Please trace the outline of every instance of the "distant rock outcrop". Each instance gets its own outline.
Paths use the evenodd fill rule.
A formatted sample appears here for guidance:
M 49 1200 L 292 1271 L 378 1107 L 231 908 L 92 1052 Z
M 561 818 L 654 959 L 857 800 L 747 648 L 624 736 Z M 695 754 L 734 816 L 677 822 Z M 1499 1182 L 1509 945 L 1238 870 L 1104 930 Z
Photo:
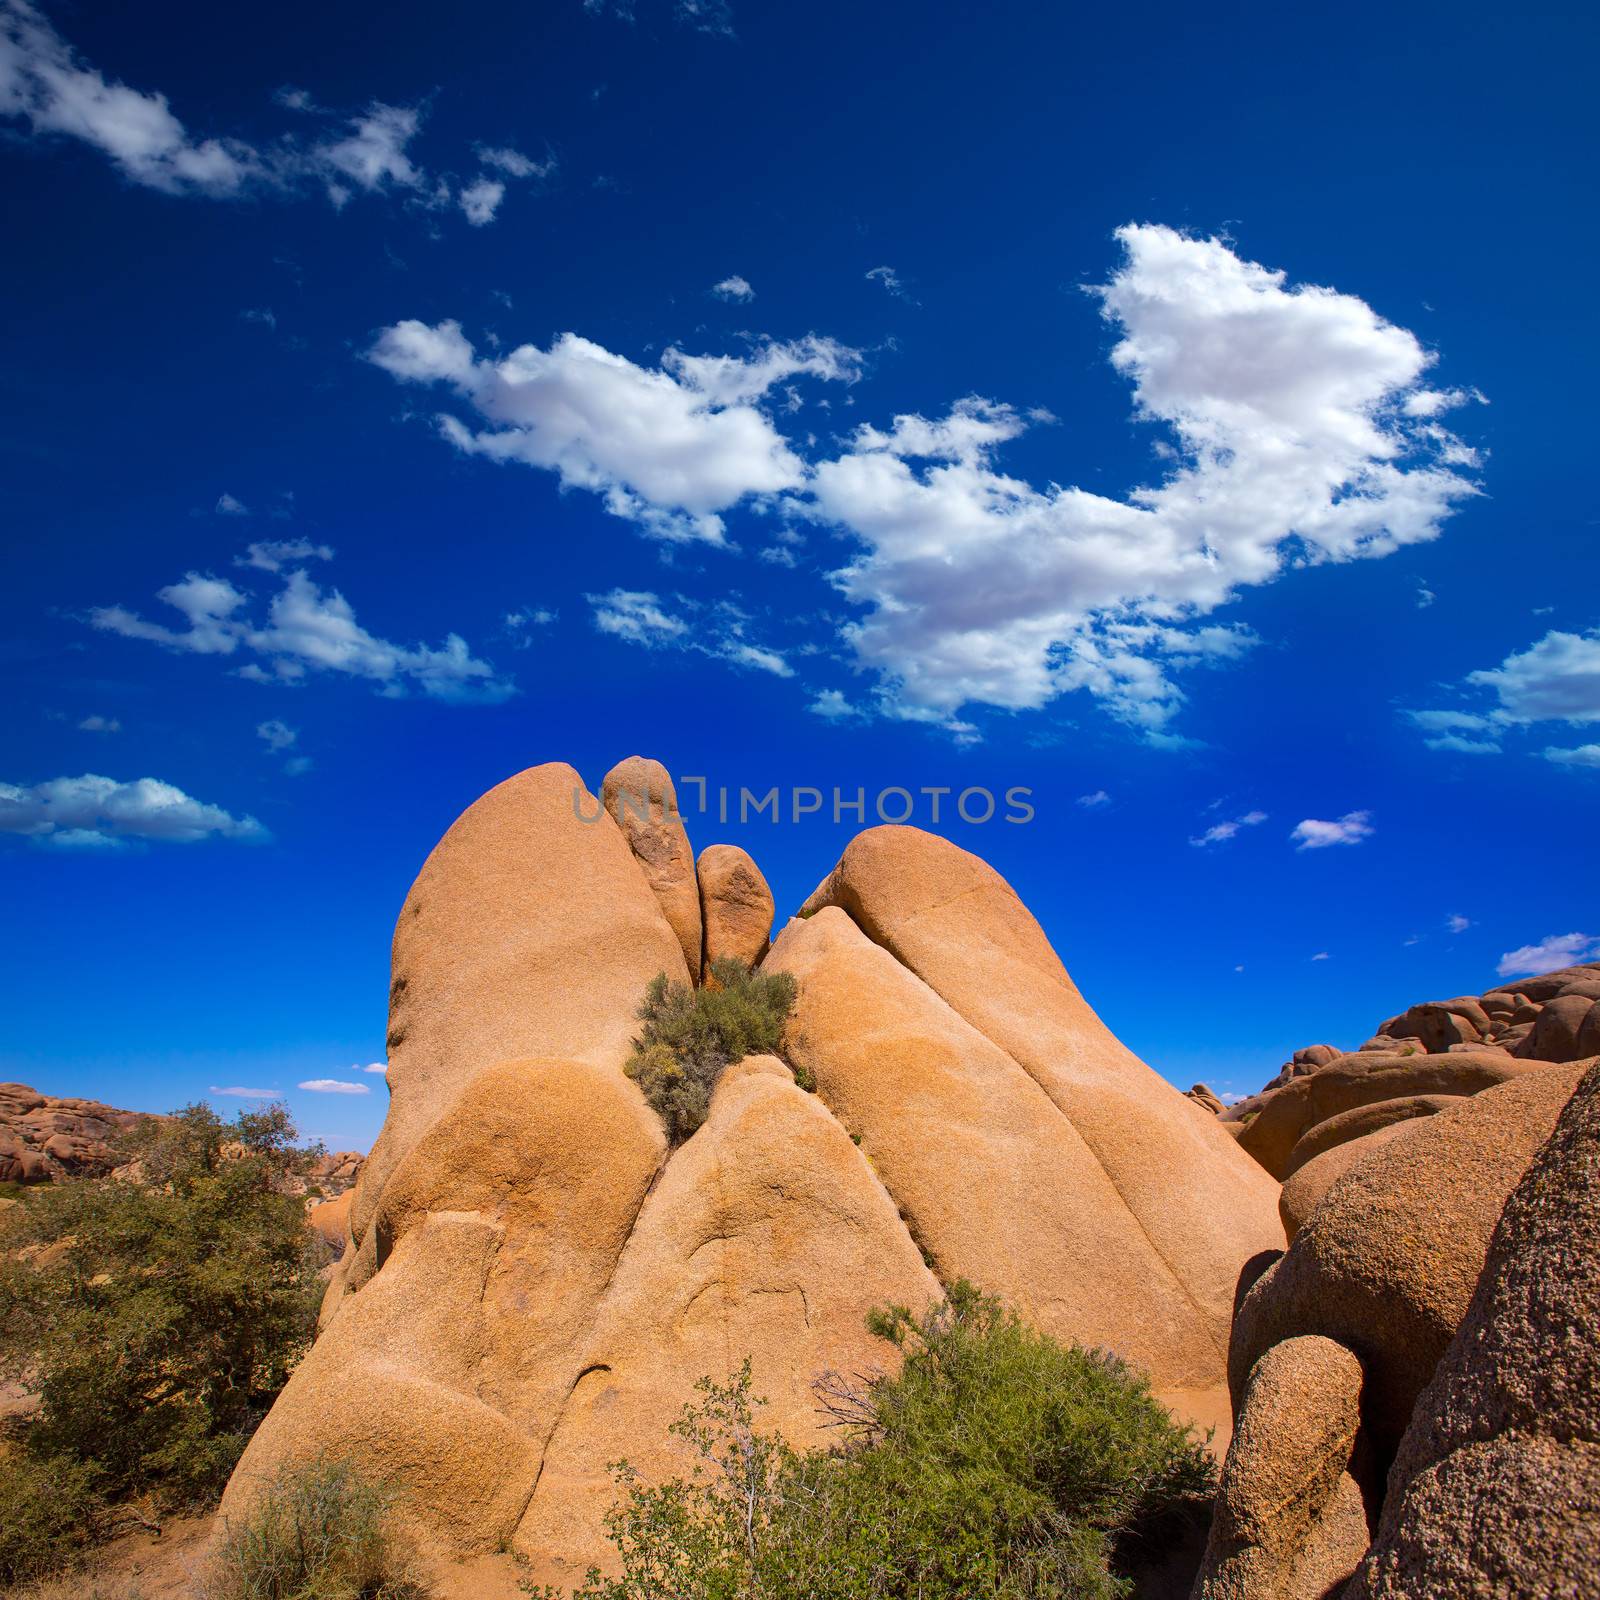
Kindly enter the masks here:
M 608 776 L 604 805 L 562 764 L 524 771 L 470 806 L 429 857 L 401 912 L 394 939 L 388 1119 L 350 1204 L 352 1242 L 329 1287 L 322 1333 L 246 1451 L 223 1502 L 224 1517 L 239 1514 L 276 1467 L 324 1451 L 354 1459 L 397 1487 L 414 1536 L 447 1559 L 511 1550 L 530 1562 L 534 1581 L 570 1582 L 608 1554 L 602 1520 L 612 1492 L 606 1464 L 624 1454 L 648 1479 L 686 1464 L 667 1427 L 703 1375 L 725 1380 L 747 1355 L 770 1418 L 796 1445 L 826 1443 L 810 1386 L 819 1373 L 887 1359 L 863 1326 L 869 1307 L 896 1302 L 920 1309 L 963 1274 L 1060 1337 L 1109 1346 L 1149 1370 L 1161 1395 L 1185 1416 L 1227 1427 L 1226 1357 L 1235 1289 L 1248 1264 L 1282 1245 L 1277 1184 L 1209 1110 L 1184 1097 L 1116 1041 L 1079 994 L 1026 907 L 1000 876 L 965 850 L 909 827 L 864 832 L 762 960 L 799 982 L 784 1060 L 753 1057 L 724 1072 L 704 1126 L 675 1150 L 623 1064 L 650 979 L 696 980 L 702 952 L 761 958 L 772 904 L 744 852 L 712 847 L 697 874 L 678 818 L 651 834 L 611 805 L 627 779 L 665 797 L 665 770 L 635 758 Z
M 111 1170 L 117 1159 L 113 1144 L 117 1136 L 138 1127 L 150 1114 L 121 1110 L 90 1099 L 48 1096 L 20 1083 L 0 1083 L 0 1182 L 34 1184 L 102 1174 Z

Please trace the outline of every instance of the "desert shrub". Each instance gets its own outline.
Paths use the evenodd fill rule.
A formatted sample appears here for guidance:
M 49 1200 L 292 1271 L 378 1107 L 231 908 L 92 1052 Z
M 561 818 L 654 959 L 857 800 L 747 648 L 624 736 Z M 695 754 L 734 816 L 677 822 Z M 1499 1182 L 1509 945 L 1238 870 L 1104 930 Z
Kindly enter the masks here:
M 148 1495 L 158 1506 L 206 1502 L 220 1490 L 247 1440 L 313 1335 L 319 1291 L 317 1245 L 304 1225 L 303 1207 L 283 1181 L 305 1162 L 283 1107 L 222 1121 L 206 1106 L 190 1106 L 169 1121 L 145 1124 L 122 1153 L 136 1162 L 134 1178 L 103 1178 L 35 1188 L 0 1221 L 0 1374 L 36 1390 L 41 1402 L 17 1449 L 36 1462 L 91 1469 L 96 1489 L 109 1501 Z
M 204 1600 L 412 1600 L 426 1593 L 411 1568 L 411 1559 L 387 1528 L 392 1496 L 344 1463 L 320 1457 L 305 1465 L 284 1469 L 260 1491 L 243 1521 L 226 1525 L 203 1587 Z
M 843 1431 L 837 1449 L 804 1455 L 756 1429 L 748 1363 L 728 1385 L 702 1382 L 700 1399 L 673 1428 L 692 1448 L 698 1464 L 688 1476 L 648 1486 L 623 1463 L 616 1470 L 622 1495 L 608 1522 L 622 1571 L 615 1579 L 591 1573 L 579 1600 L 734 1600 L 899 1600 L 1108 1600 L 1131 1593 L 1132 1577 L 1208 1514 L 1216 1473 L 1208 1453 L 1152 1396 L 1145 1380 L 1113 1356 L 1065 1345 L 1026 1327 L 994 1300 L 958 1283 L 945 1304 L 918 1318 L 902 1307 L 874 1314 L 869 1326 L 903 1355 L 900 1373 L 852 1385 L 833 1377 L 819 1383 L 819 1395 Z
M 687 1139 L 705 1120 L 716 1081 L 727 1066 L 749 1054 L 778 1052 L 795 996 L 795 981 L 790 975 L 752 972 L 736 959 L 722 958 L 712 963 L 709 981 L 698 989 L 672 982 L 662 973 L 653 979 L 636 1014 L 643 1026 L 625 1070 L 636 1080 L 653 1108 L 661 1115 L 673 1144 Z
M 0 1461 L 0 1585 L 19 1584 L 58 1569 L 97 1538 L 105 1509 L 95 1483 L 97 1475 L 92 1467 L 57 1457 L 40 1458 L 25 1450 L 12 1449 Z

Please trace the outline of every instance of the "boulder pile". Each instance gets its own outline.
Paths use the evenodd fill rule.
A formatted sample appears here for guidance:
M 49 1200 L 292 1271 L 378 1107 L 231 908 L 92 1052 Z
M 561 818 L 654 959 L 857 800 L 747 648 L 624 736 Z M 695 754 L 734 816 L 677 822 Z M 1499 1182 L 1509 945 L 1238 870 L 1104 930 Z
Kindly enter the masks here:
M 246 1451 L 223 1500 L 223 1519 L 240 1516 L 277 1468 L 328 1451 L 397 1486 L 412 1537 L 443 1563 L 523 1558 L 530 1581 L 570 1584 L 610 1558 L 603 1520 L 616 1492 L 607 1466 L 624 1455 L 648 1481 L 688 1464 L 668 1427 L 705 1376 L 724 1382 L 748 1356 L 767 1420 L 801 1448 L 827 1442 L 811 1385 L 823 1371 L 864 1371 L 887 1358 L 864 1324 L 874 1306 L 925 1307 L 963 1276 L 1062 1338 L 1112 1349 L 1150 1372 L 1157 1391 L 1181 1416 L 1228 1431 L 1228 1341 L 1240 1275 L 1283 1246 L 1276 1182 L 1219 1121 L 1119 1044 L 1081 996 L 1017 893 L 985 863 L 936 835 L 893 825 L 863 832 L 770 946 L 773 898 L 754 860 L 729 845 L 692 853 L 665 768 L 635 756 L 608 773 L 597 797 L 562 763 L 522 771 L 470 806 L 423 864 L 394 931 L 389 1034 L 390 1114 L 350 1198 L 348 1249 L 331 1276 L 319 1337 Z M 723 1072 L 704 1125 L 675 1150 L 625 1065 L 644 991 L 658 974 L 688 985 L 727 956 L 797 979 L 783 1056 L 750 1057 Z
M 1300 1600 L 1305 1597 L 1593 1595 L 1600 1592 L 1600 1503 L 1592 1354 L 1600 1321 L 1600 1201 L 1595 1106 L 1600 1097 L 1599 1048 L 1600 964 L 1528 978 L 1512 989 L 1409 1007 L 1353 1053 L 1322 1045 L 1298 1052 L 1259 1094 L 1222 1110 L 1218 1121 L 1282 1187 L 1279 1204 L 1290 1248 L 1242 1288 L 1229 1348 L 1236 1426 L 1195 1600 Z
M 139 1126 L 147 1114 L 121 1110 L 90 1099 L 49 1096 L 20 1083 L 0 1083 L 0 1183 L 36 1184 L 101 1174 L 111 1170 L 116 1160 L 111 1143 L 117 1135 Z
M 1252 1100 L 1227 1108 L 1200 1086 L 1183 1095 L 1125 1048 L 1095 1015 L 1013 888 L 976 856 L 910 826 L 868 828 L 773 938 L 773 896 L 751 856 L 728 844 L 693 852 L 664 766 L 631 756 L 592 792 L 562 763 L 519 772 L 467 808 L 423 864 L 394 930 L 389 1022 L 390 1114 L 352 1190 L 316 1209 L 312 1223 L 344 1252 L 331 1272 L 317 1340 L 244 1453 L 222 1504 L 224 1523 L 245 1514 L 278 1470 L 329 1454 L 394 1487 L 406 1529 L 426 1558 L 491 1594 L 518 1583 L 567 1587 L 615 1561 L 604 1530 L 621 1457 L 648 1483 L 692 1465 L 669 1426 L 705 1378 L 725 1382 L 748 1359 L 766 1421 L 801 1449 L 831 1443 L 812 1386 L 824 1371 L 859 1373 L 887 1363 L 864 1318 L 890 1302 L 921 1311 L 964 1277 L 1061 1339 L 1111 1350 L 1148 1373 L 1159 1398 L 1228 1447 L 1195 1600 L 1598 1595 L 1596 1361 L 1600 1327 L 1600 1065 L 1572 1058 L 1593 1036 L 1600 967 L 1573 968 L 1475 998 L 1410 1007 L 1357 1052 L 1309 1046 Z M 727 1065 L 700 1128 L 676 1147 L 625 1065 L 651 981 L 720 984 L 710 964 L 731 959 L 794 979 L 796 1000 L 780 1050 Z

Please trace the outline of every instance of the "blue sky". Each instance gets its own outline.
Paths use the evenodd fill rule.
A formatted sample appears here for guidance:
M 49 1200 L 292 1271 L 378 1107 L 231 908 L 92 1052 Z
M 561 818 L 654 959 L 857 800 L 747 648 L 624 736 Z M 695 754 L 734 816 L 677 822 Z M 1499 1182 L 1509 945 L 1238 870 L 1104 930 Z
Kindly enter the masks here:
M 4 184 L 4 761 L 0 764 L 1 1076 L 155 1109 L 228 1088 L 282 1092 L 309 1133 L 364 1146 L 379 1126 L 388 937 L 426 850 L 478 792 L 528 763 L 565 758 L 591 781 L 634 751 L 734 792 L 733 819 L 687 814 L 692 841 L 745 843 L 790 910 L 836 860 L 851 819 L 737 820 L 738 789 L 1029 788 L 1028 824 L 939 822 L 1011 878 L 1107 1022 L 1173 1081 L 1250 1091 L 1302 1043 L 1358 1043 L 1391 1011 L 1593 950 L 1600 779 L 1600 567 L 1591 476 L 1595 144 L 1585 107 L 1597 25 L 1580 7 L 1088 12 L 1068 8 L 551 0 L 532 7 L 81 5 L 0 3 L 0 184 Z

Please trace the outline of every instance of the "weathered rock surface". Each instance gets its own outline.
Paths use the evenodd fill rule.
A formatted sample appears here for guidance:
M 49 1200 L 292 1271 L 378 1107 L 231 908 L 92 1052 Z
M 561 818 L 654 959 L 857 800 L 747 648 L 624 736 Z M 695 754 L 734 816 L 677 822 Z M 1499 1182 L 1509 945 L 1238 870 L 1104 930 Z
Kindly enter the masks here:
M 31 1184 L 102 1174 L 111 1170 L 117 1159 L 111 1145 L 118 1135 L 136 1128 L 149 1114 L 121 1110 L 88 1098 L 48 1096 L 21 1083 L 0 1083 L 0 1182 Z
M 1385 1470 L 1420 1394 L 1453 1336 L 1472 1295 L 1500 1209 L 1553 1127 L 1577 1080 L 1574 1068 L 1529 1071 L 1417 1122 L 1340 1177 L 1303 1224 L 1286 1254 L 1257 1281 L 1239 1305 L 1230 1348 L 1230 1381 L 1237 1405 L 1257 1360 L 1282 1339 L 1315 1332 L 1354 1351 L 1366 1370 L 1364 1410 L 1379 1470 Z
M 827 906 L 808 919 L 791 921 L 775 944 L 764 970 L 790 972 L 800 985 L 790 1048 L 816 1081 L 818 1094 L 872 1161 L 943 1282 L 968 1278 L 1059 1336 L 1113 1349 L 1151 1371 L 1159 1388 L 1201 1391 L 1219 1382 L 1225 1340 L 1151 1244 L 1093 1151 L 1033 1078 L 837 908 Z
M 713 961 L 730 957 L 748 966 L 755 966 L 769 948 L 775 908 L 772 892 L 753 859 L 742 848 L 725 844 L 712 844 L 701 852 L 697 865 L 704 944 L 704 968 L 708 971 Z
M 1196 1083 L 1186 1093 L 1186 1098 L 1190 1099 L 1215 1115 L 1219 1115 L 1224 1109 L 1224 1103 L 1205 1083 Z
M 1215 1117 L 1190 1102 L 1116 1039 L 1077 991 L 1038 924 L 1003 878 L 979 858 L 945 840 L 910 827 L 880 826 L 858 835 L 804 909 L 834 905 L 1033 1078 L 1089 1148 L 1148 1241 L 1213 1331 L 1215 1342 L 1225 1346 L 1239 1275 L 1246 1259 L 1282 1244 L 1275 1186 L 1251 1165 Z
M 614 1496 L 607 1464 L 625 1456 L 650 1480 L 691 1466 L 667 1430 L 703 1375 L 723 1381 L 750 1357 L 754 1392 L 768 1399 L 764 1420 L 804 1447 L 826 1445 L 810 1383 L 825 1368 L 852 1370 L 883 1364 L 884 1348 L 866 1334 L 865 1318 L 871 1307 L 892 1301 L 922 1309 L 941 1295 L 871 1164 L 817 1098 L 798 1090 L 788 1067 L 772 1057 L 751 1057 L 723 1074 L 706 1124 L 677 1152 L 646 1202 L 607 1290 L 574 1354 L 579 1355 L 535 1492 L 513 1541 L 540 1581 L 573 1582 L 593 1556 L 593 1533 Z
M 1284 1163 L 1284 1179 L 1288 1179 L 1309 1161 L 1341 1144 L 1364 1137 L 1392 1124 L 1446 1109 L 1460 1096 L 1441 1094 L 1412 1094 L 1358 1105 L 1317 1122 L 1296 1141 Z
M 1416 1126 L 1419 1119 L 1411 1118 L 1387 1124 L 1359 1137 L 1335 1145 L 1300 1165 L 1285 1182 L 1279 1197 L 1279 1212 L 1288 1238 L 1291 1243 L 1307 1219 L 1336 1182 L 1375 1151 Z
M 1313 1335 L 1288 1339 L 1271 1348 L 1252 1370 L 1226 1460 L 1206 1552 L 1193 1592 L 1194 1600 L 1323 1600 L 1349 1577 L 1368 1548 L 1369 1532 L 1360 1486 L 1350 1472 L 1360 1430 L 1361 1364 L 1349 1350 L 1332 1340 Z
M 401 910 L 393 942 L 389 1035 L 389 1112 L 356 1191 L 351 1223 L 358 1248 L 366 1240 L 379 1198 L 394 1168 L 476 1073 L 501 1061 L 543 1057 L 590 1062 L 621 1070 L 636 1023 L 634 1011 L 649 981 L 661 971 L 680 983 L 692 981 L 682 948 L 619 827 L 564 762 L 526 770 L 486 793 L 455 822 L 427 859 Z
M 1470 1307 L 1413 1416 L 1393 1466 L 1376 1542 L 1348 1596 L 1353 1600 L 1579 1597 L 1600 1593 L 1600 1062 L 1590 1067 L 1555 1128 L 1504 1206 Z
M 682 949 L 685 967 L 697 982 L 702 960 L 702 911 L 694 857 L 678 807 L 674 786 L 666 768 L 658 761 L 633 755 L 611 768 L 602 782 L 602 799 L 606 810 L 618 823 Z

